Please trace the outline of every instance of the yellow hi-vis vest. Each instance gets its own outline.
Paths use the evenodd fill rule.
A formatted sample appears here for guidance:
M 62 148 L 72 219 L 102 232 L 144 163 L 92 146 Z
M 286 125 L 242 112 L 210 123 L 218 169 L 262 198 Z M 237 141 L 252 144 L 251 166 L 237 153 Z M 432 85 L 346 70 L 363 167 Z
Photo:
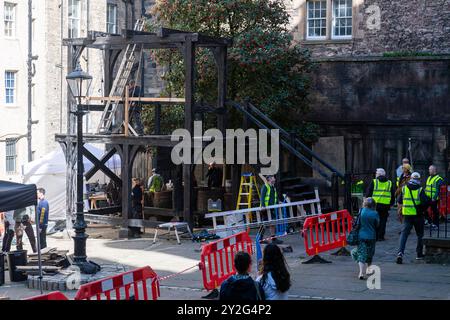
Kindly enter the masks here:
M 264 206 L 269 206 L 270 197 L 272 188 L 272 186 L 269 186 L 271 185 L 267 183 L 265 184 L 266 188 L 266 192 L 264 200 Z M 271 205 L 273 205 L 277 204 L 278 198 L 277 191 L 276 191 L 274 186 L 273 185 L 274 195 L 274 204 Z
M 439 199 L 439 194 L 440 190 L 438 190 L 437 186 L 437 182 L 443 180 L 443 178 L 438 175 L 434 175 L 436 176 L 432 176 L 428 177 L 426 184 L 425 193 L 429 198 L 433 200 L 435 199 Z
M 391 193 L 392 183 L 390 180 L 383 182 L 379 181 L 378 179 L 374 179 L 373 181 L 374 187 L 372 197 L 377 204 L 390 204 L 391 200 Z
M 417 215 L 417 211 L 415 206 L 414 201 L 416 205 L 417 206 L 421 204 L 420 198 L 420 194 L 422 190 L 421 186 L 419 189 L 415 190 L 411 190 L 406 186 L 405 185 L 402 189 L 403 200 L 402 209 L 402 214 L 405 215 Z

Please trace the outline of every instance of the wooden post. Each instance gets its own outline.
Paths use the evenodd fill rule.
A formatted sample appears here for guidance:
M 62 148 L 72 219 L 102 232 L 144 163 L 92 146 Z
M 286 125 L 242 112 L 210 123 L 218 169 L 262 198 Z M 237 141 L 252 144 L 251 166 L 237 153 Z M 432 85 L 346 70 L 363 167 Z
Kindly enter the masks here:
M 129 166 L 130 158 L 129 147 L 127 144 L 123 144 L 121 150 L 122 148 L 121 157 L 121 168 L 122 190 L 122 224 L 121 228 L 119 232 L 119 237 L 124 238 L 128 237 L 128 227 L 129 213 L 131 209 L 131 196 L 130 198 L 131 190 L 131 180 Z
M 128 84 L 125 88 L 125 94 L 124 113 L 124 130 L 125 136 L 128 136 L 129 134 L 129 94 L 129 88 Z
M 185 74 L 185 128 L 190 133 L 191 139 L 193 132 L 193 117 L 195 101 L 194 102 L 195 82 L 195 46 L 190 37 L 188 37 L 183 47 Z M 184 197 L 183 213 L 184 221 L 188 223 L 191 228 L 193 227 L 193 199 L 192 176 L 191 167 L 190 163 L 183 163 L 183 180 L 184 186 L 183 191 Z M 190 150 L 190 156 L 192 159 L 192 150 Z

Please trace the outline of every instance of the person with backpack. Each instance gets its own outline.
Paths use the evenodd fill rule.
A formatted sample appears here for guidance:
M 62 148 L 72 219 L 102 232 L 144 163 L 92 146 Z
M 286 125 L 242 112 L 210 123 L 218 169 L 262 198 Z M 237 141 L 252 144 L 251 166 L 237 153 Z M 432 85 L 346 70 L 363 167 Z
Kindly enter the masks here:
M 263 252 L 263 258 L 260 273 L 261 274 L 257 279 L 263 289 L 266 300 L 288 300 L 288 291 L 291 286 L 291 282 L 290 275 L 287 269 L 287 265 L 281 250 L 276 244 L 272 243 L 266 245 Z
M 417 171 L 411 174 L 411 180 L 403 187 L 400 195 L 398 198 L 398 202 L 403 222 L 400 240 L 400 244 L 396 261 L 397 264 L 402 264 L 406 244 L 410 231 L 414 227 L 417 237 L 417 242 L 416 251 L 417 255 L 416 259 L 421 261 L 424 257 L 423 250 L 424 220 L 424 216 L 423 213 L 428 206 L 430 201 L 420 183 L 421 176 Z
M 253 280 L 249 273 L 252 266 L 252 260 L 250 255 L 245 252 L 236 252 L 234 259 L 234 266 L 237 274 L 231 276 L 222 283 L 219 295 L 219 300 L 224 301 L 252 301 L 265 300 L 264 292 L 259 283 Z

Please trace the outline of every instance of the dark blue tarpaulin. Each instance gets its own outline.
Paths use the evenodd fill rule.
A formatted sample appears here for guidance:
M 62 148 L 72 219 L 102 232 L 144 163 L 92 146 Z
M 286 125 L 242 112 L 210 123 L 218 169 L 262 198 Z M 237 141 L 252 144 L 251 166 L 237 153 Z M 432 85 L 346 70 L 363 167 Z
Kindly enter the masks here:
M 30 206 L 34 206 L 37 204 L 36 185 L 32 184 L 22 184 L 6 181 L 0 180 L 0 212 L 8 211 L 23 208 Z

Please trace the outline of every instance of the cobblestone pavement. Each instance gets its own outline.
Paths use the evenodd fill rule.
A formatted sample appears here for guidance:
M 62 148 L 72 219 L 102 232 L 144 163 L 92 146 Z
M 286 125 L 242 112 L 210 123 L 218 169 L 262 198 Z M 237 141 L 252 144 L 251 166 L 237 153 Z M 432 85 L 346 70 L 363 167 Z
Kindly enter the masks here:
M 293 252 L 285 254 L 292 278 L 292 287 L 289 293 L 290 299 L 371 299 L 375 300 L 384 299 L 450 299 L 450 266 L 430 264 L 415 260 L 416 235 L 413 231 L 409 237 L 403 265 L 396 265 L 395 260 L 399 237 L 400 225 L 391 213 L 385 241 L 377 243 L 376 252 L 373 263 L 380 268 L 381 289 L 369 289 L 366 281 L 362 281 L 357 278 L 358 270 L 357 266 L 349 256 L 334 256 L 329 253 L 320 254 L 323 258 L 333 263 L 327 264 L 301 264 L 307 258 L 304 249 L 303 240 L 299 234 L 289 235 L 282 240 L 293 247 Z M 117 265 L 132 268 L 149 265 L 162 277 L 175 273 L 198 264 L 201 245 L 184 239 L 181 245 L 177 244 L 175 239 L 170 240 L 160 239 L 156 244 L 152 244 L 152 230 L 148 230 L 144 238 L 131 240 L 117 239 L 118 230 L 109 228 L 89 228 L 90 237 L 87 244 L 88 258 L 104 266 Z M 161 299 L 200 299 L 208 293 L 203 290 L 201 273 L 197 267 L 185 273 L 161 281 Z M 6 296 L 12 299 L 19 299 L 39 294 L 38 290 L 28 289 L 26 283 L 10 283 L 7 275 L 6 284 L 0 288 L 0 296 Z M 67 238 L 48 237 L 49 246 L 73 250 L 73 239 Z M 65 291 L 66 296 L 72 297 L 75 295 L 75 291 Z

